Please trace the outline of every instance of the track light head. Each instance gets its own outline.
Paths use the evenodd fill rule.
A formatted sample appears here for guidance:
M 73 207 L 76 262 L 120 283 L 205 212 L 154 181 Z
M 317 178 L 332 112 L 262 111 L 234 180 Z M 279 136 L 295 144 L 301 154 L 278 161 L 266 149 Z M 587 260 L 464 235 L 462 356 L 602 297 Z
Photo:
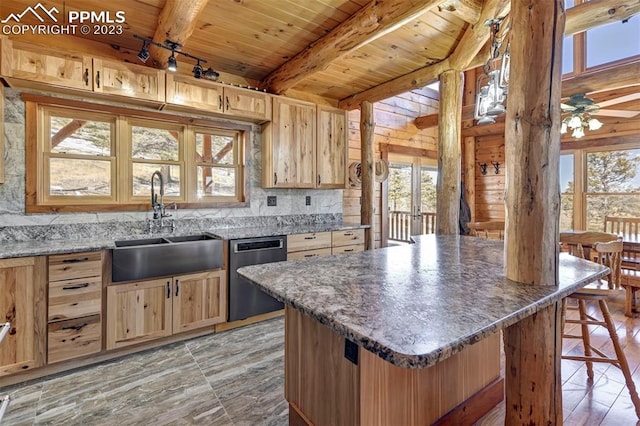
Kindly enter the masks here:
M 143 40 L 143 45 L 141 49 L 137 55 L 138 58 L 141 62 L 146 63 L 150 55 L 149 51 L 147 47 L 147 42 Z
M 196 78 L 198 79 L 203 77 L 204 71 L 203 67 L 200 64 L 200 60 L 198 60 L 192 71 L 193 73 L 194 78 Z
M 167 68 L 166 68 L 168 71 L 175 72 L 177 71 L 177 62 L 174 51 L 172 51 L 172 53 L 170 57 L 168 58 L 167 63 Z
M 204 76 L 207 80 L 216 81 L 219 77 L 219 73 L 212 69 L 214 68 L 210 67 L 205 71 Z

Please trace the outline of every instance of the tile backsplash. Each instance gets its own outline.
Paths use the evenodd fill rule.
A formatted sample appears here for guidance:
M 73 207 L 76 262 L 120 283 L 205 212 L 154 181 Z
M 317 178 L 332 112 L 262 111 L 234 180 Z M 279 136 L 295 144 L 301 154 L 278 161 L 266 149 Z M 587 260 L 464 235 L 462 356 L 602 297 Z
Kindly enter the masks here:
M 89 238 L 93 236 L 121 235 L 127 232 L 142 233 L 146 231 L 146 219 L 151 216 L 149 212 L 119 212 L 40 214 L 25 214 L 25 129 L 24 104 L 17 89 L 5 88 L 4 130 L 5 152 L 5 183 L 0 185 L 0 242 L 40 239 L 75 238 Z M 246 170 L 250 183 L 250 203 L 249 207 L 177 210 L 178 229 L 191 230 L 202 230 L 220 228 L 284 225 L 294 223 L 310 224 L 315 223 L 342 222 L 342 190 L 261 189 L 261 142 L 259 125 L 252 125 L 249 152 L 246 159 Z M 267 196 L 277 196 L 277 206 L 267 206 Z M 306 196 L 311 196 L 314 202 L 306 206 Z

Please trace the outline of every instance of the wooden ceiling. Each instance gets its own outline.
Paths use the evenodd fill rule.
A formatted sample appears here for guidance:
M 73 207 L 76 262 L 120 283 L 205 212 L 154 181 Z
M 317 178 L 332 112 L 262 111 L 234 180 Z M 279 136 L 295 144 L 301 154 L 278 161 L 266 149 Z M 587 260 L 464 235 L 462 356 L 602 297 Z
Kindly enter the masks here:
M 125 11 L 124 33 L 119 35 L 33 36 L 9 36 L 16 39 L 100 56 L 106 53 L 133 63 L 140 63 L 136 57 L 142 43 L 134 38 L 134 34 L 151 38 L 161 42 L 168 38 L 182 42 L 184 52 L 206 59 L 211 66 L 222 74 L 220 80 L 263 87 L 272 92 L 283 93 L 292 90 L 341 101 L 344 107 L 353 107 L 359 96 L 377 97 L 395 94 L 436 81 L 440 68 L 464 69 L 484 62 L 484 57 L 476 57 L 488 38 L 488 28 L 482 23 L 488 18 L 505 15 L 509 10 L 509 0 L 195 0 L 42 0 L 42 5 L 62 10 L 108 11 L 112 17 L 116 11 Z M 0 17 L 22 12 L 26 7 L 35 5 L 36 0 L 1 0 Z M 189 73 L 194 64 L 192 60 L 178 56 L 179 72 Z M 151 56 L 162 62 L 169 56 L 166 50 L 156 49 Z M 21 23 L 39 24 L 34 16 L 26 15 Z M 590 2 L 610 3 L 612 0 L 594 0 Z

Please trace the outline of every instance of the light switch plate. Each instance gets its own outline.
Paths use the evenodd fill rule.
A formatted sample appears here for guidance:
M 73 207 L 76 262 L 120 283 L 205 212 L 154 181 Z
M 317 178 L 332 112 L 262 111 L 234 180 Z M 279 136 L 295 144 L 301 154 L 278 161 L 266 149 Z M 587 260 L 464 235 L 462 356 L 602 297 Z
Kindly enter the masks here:
M 305 204 L 306 206 L 310 206 L 311 204 L 311 196 L 306 196 L 305 199 Z
M 276 206 L 277 204 L 277 197 L 275 196 L 267 196 L 267 206 Z

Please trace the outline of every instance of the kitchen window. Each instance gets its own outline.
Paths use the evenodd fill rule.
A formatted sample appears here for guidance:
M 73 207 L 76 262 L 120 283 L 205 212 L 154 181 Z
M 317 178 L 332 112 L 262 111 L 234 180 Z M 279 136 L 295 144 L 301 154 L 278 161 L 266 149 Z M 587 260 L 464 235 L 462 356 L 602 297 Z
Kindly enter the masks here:
M 246 125 L 136 110 L 23 94 L 26 104 L 27 197 L 26 208 L 27 213 L 44 212 L 70 212 L 150 209 L 151 177 L 155 171 L 160 171 L 164 179 L 164 202 L 174 202 L 184 208 L 217 207 L 224 203 L 225 207 L 247 206 L 247 179 L 244 166 L 244 146 L 251 128 Z

